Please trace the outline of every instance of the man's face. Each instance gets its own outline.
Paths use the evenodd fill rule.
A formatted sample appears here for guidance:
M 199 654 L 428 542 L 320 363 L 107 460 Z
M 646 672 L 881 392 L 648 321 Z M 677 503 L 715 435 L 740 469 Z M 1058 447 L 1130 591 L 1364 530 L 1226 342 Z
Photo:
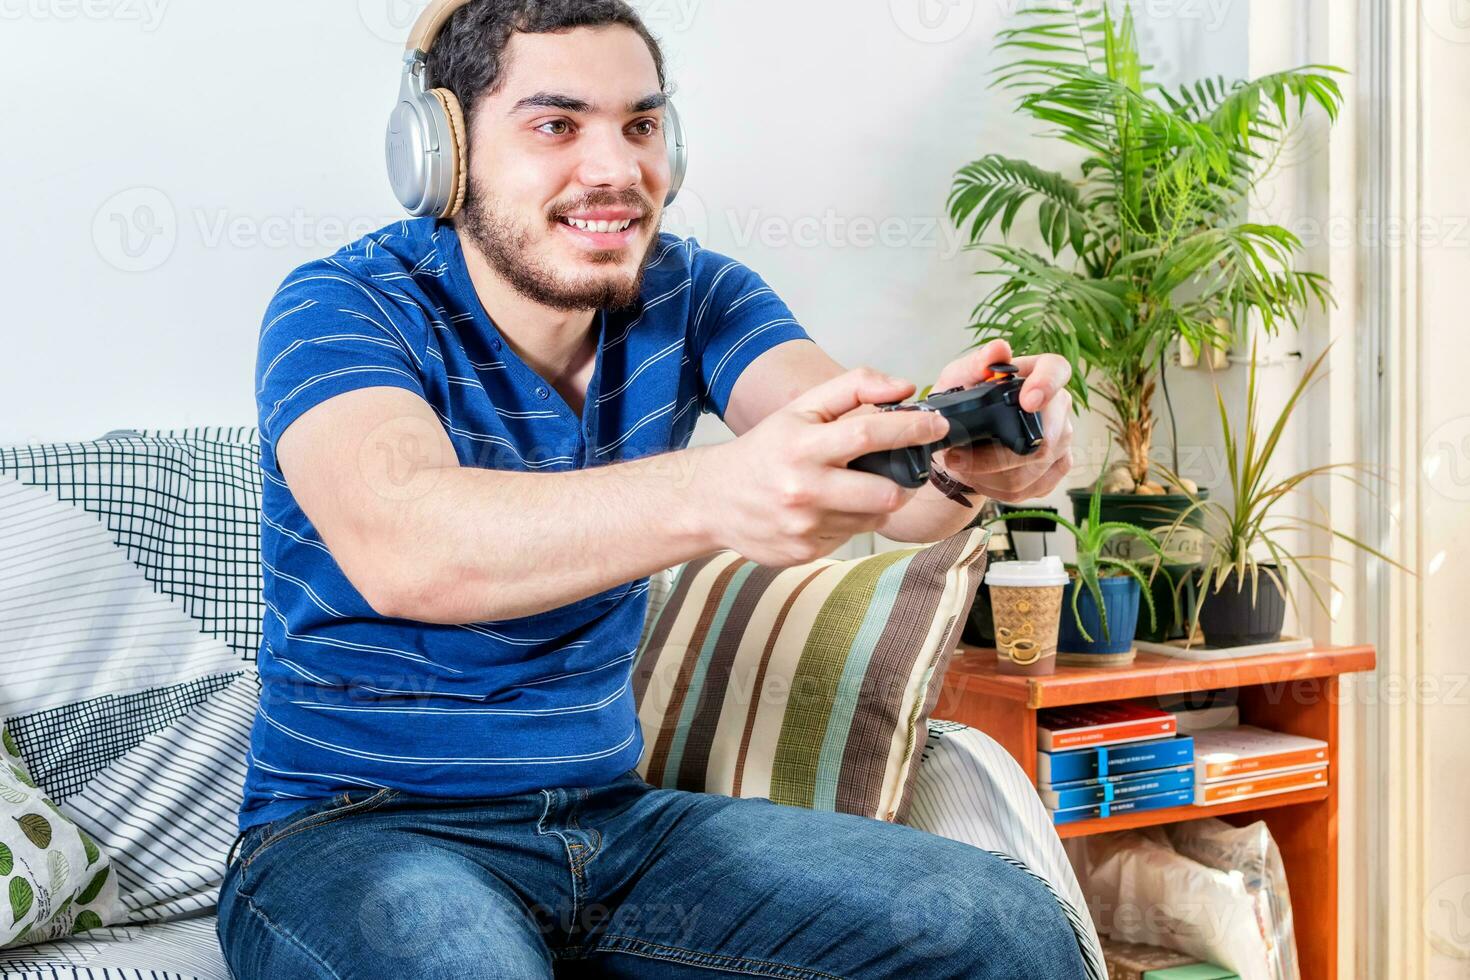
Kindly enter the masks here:
M 506 51 L 508 69 L 496 95 L 479 100 L 471 127 L 469 191 L 459 224 L 502 276 L 527 298 L 556 309 L 569 311 L 629 306 L 638 298 L 644 267 L 654 244 L 671 176 L 665 146 L 663 97 L 653 57 L 643 39 L 631 28 L 616 25 L 549 34 L 514 34 Z

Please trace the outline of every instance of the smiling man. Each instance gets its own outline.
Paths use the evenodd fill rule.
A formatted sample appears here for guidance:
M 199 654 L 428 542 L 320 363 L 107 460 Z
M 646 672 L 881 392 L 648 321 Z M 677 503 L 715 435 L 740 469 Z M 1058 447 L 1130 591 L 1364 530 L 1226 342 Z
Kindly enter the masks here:
M 984 851 L 905 827 L 848 815 L 651 787 L 635 771 L 643 746 L 629 680 L 647 603 L 648 574 L 726 547 L 770 566 L 807 562 L 865 530 L 919 543 L 963 528 L 975 513 L 956 483 L 1011 500 L 1049 491 L 1066 471 L 1070 437 L 1066 363 L 1057 357 L 1023 358 L 1024 405 L 1045 415 L 1048 447 L 1034 457 L 950 450 L 939 460 L 952 482 L 911 491 L 845 464 L 863 452 L 930 441 L 942 434 L 931 418 L 872 411 L 873 404 L 909 397 L 915 386 L 868 370 L 844 371 L 809 338 L 779 297 L 745 265 L 658 230 L 675 177 L 665 134 L 672 113 L 659 45 L 622 0 L 479 0 L 433 4 L 415 34 L 464 157 L 442 172 L 443 210 L 385 229 L 290 274 L 265 314 L 256 375 L 264 476 L 262 686 L 236 840 L 220 897 L 219 935 L 236 978 L 678 976 L 726 973 L 783 977 L 1068 978 L 1084 975 L 1074 935 L 1040 881 Z M 938 385 L 972 384 L 1011 352 L 998 343 L 945 367 Z M 738 437 L 718 447 L 685 448 L 700 412 L 717 413 Z M 943 881 L 954 906 L 915 916 L 904 897 Z

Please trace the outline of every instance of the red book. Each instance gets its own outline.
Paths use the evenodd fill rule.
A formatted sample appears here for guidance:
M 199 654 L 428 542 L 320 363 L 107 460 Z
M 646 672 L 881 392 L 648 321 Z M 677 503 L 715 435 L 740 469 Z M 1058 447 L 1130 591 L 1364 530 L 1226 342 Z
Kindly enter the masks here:
M 1108 745 L 1171 737 L 1177 733 L 1177 720 L 1173 714 L 1139 702 L 1121 701 L 1061 708 L 1045 709 L 1038 713 L 1038 748 L 1045 752 L 1056 752 L 1078 748 Z

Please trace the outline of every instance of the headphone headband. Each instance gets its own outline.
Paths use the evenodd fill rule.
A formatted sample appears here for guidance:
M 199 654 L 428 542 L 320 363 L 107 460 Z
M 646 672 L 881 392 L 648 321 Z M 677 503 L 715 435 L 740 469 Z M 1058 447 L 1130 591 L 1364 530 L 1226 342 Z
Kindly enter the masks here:
M 416 21 L 407 42 L 406 53 L 410 55 L 417 53 L 426 55 L 453 14 L 459 9 L 468 4 L 471 0 L 433 0 Z

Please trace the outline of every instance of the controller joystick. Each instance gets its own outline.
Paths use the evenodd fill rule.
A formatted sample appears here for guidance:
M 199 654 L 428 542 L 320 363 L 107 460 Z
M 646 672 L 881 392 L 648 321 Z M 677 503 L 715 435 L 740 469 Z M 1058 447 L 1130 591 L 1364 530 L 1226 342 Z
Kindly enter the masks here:
M 986 379 L 972 388 L 959 387 L 936 393 L 917 403 L 891 403 L 879 406 L 881 411 L 930 411 L 943 415 L 950 423 L 949 433 L 937 442 L 870 453 L 852 460 L 848 468 L 886 476 L 910 490 L 923 486 L 929 479 L 933 453 L 946 448 L 998 444 L 1019 455 L 1031 455 L 1045 441 L 1040 413 L 1024 411 L 1019 405 L 1023 380 L 1013 364 L 995 364 L 988 369 Z

